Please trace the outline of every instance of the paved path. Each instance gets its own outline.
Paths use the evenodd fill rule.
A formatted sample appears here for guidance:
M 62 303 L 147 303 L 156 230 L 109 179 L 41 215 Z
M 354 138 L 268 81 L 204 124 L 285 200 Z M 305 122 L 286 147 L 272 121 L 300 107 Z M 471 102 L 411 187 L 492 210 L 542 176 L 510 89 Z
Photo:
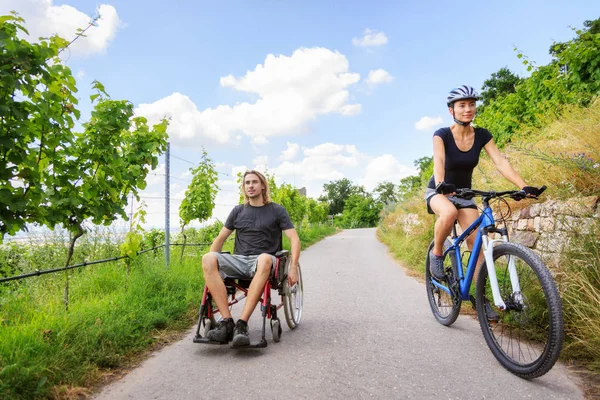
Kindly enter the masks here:
M 273 343 L 269 330 L 267 349 L 234 350 L 226 346 L 199 345 L 192 342 L 193 330 L 183 340 L 161 350 L 121 380 L 106 387 L 94 399 L 186 399 L 229 398 L 386 399 L 582 399 L 582 393 L 563 365 L 556 365 L 548 374 L 532 381 L 523 380 L 506 371 L 495 359 L 485 343 L 477 321 L 469 316 L 460 316 L 456 323 L 448 328 L 437 323 L 431 314 L 423 284 L 407 276 L 388 254 L 386 246 L 377 241 L 374 229 L 345 230 L 302 251 L 301 260 L 304 275 L 305 295 L 303 320 L 296 330 L 290 331 L 282 318 L 284 331 L 280 343 Z M 250 326 L 253 339 L 259 335 L 259 312 L 255 311 Z M 235 305 L 234 318 L 240 314 L 241 306 Z

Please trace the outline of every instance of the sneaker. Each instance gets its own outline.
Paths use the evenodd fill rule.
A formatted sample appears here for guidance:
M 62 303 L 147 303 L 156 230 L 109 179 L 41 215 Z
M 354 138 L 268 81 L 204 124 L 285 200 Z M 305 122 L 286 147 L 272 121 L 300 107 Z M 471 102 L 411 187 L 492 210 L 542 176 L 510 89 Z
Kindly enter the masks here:
M 232 347 L 240 347 L 249 346 L 250 342 L 248 331 L 248 327 L 247 322 L 240 319 L 236 322 L 233 338 Z
M 485 313 L 489 322 L 498 322 L 499 320 L 499 316 L 492 308 L 487 298 L 484 302 L 484 307 Z
M 499 320 L 499 316 L 492 308 L 488 300 L 486 299 L 485 298 L 484 305 L 484 310 L 487 318 L 489 322 L 498 322 Z M 472 304 L 472 308 L 476 311 L 476 302 L 475 298 L 471 295 L 470 300 Z
M 225 344 L 232 340 L 234 335 L 234 329 L 235 325 L 232 317 L 221 320 L 214 329 L 211 329 L 207 334 L 207 338 L 213 341 L 216 341 Z
M 429 256 L 429 269 L 431 274 L 435 279 L 440 280 L 445 280 L 446 276 L 443 263 L 445 257 L 434 255 L 432 251 L 430 251 Z

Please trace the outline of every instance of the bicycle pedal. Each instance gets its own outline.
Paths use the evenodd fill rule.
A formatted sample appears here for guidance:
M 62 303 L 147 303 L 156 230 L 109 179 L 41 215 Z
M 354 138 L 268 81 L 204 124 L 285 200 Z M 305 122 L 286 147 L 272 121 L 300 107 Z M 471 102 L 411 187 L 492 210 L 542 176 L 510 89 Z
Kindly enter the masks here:
M 476 310 L 476 300 L 473 295 L 469 295 L 469 299 L 472 304 L 473 311 L 474 310 Z

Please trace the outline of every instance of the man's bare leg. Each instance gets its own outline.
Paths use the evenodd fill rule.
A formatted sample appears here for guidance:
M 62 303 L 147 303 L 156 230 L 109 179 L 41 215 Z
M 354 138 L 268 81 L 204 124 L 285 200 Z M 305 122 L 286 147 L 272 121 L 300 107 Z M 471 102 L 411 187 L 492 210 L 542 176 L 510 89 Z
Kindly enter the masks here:
M 243 320 L 247 322 L 254 310 L 263 292 L 265 284 L 269 277 L 272 266 L 272 256 L 263 252 L 258 258 L 256 272 L 249 287 L 245 304 L 240 317 Z
M 223 318 L 231 318 L 231 314 L 229 309 L 226 288 L 218 268 L 218 259 L 216 254 L 212 253 L 206 253 L 202 258 L 202 264 L 205 282 L 217 307 Z

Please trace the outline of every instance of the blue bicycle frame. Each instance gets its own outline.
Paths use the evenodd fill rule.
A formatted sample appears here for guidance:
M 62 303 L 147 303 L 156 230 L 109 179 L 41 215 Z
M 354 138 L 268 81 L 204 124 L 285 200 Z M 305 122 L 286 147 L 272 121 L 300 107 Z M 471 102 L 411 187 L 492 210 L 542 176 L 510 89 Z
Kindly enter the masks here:
M 471 283 L 474 275 L 476 265 L 484 240 L 484 235 L 487 239 L 487 234 L 482 233 L 486 227 L 495 226 L 495 222 L 491 207 L 486 207 L 478 218 L 457 238 L 452 238 L 453 245 L 444 250 L 444 256 L 454 250 L 457 264 L 457 272 L 458 276 L 456 278 L 459 284 L 460 295 L 462 300 L 468 300 Z M 466 276 L 463 270 L 460 248 L 460 244 L 478 227 L 479 227 L 472 250 L 467 263 Z M 431 282 L 438 288 L 451 294 L 450 289 L 446 286 L 438 282 L 432 277 Z

